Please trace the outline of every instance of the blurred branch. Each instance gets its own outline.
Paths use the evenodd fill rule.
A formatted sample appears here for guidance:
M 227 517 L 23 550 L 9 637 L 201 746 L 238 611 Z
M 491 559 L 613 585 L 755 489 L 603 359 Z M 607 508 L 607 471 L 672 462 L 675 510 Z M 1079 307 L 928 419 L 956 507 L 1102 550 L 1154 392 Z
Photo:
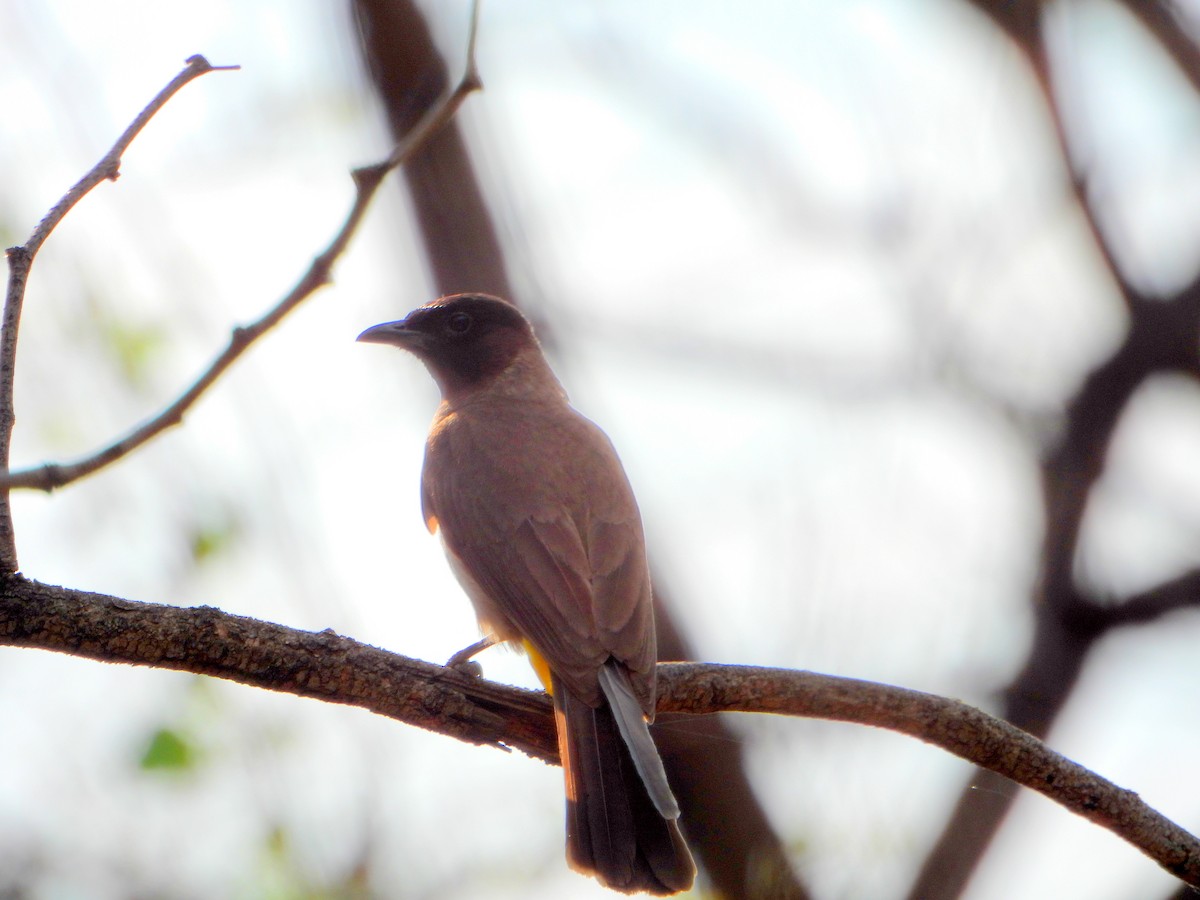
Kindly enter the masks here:
M 742 744 L 721 719 L 713 717 L 693 723 L 687 730 L 656 726 L 655 737 L 690 830 L 688 840 L 717 896 L 758 896 L 786 900 L 804 900 L 809 895 L 792 870 L 785 842 L 775 833 L 769 817 L 755 795 L 743 765 Z M 402 171 L 415 214 L 430 272 L 438 293 L 472 290 L 490 291 L 525 306 L 510 287 L 504 253 L 458 121 L 438 134 Z M 426 99 L 442 90 L 448 75 L 421 9 L 411 0 L 352 0 L 362 57 L 373 81 L 393 134 L 403 134 Z M 697 655 L 673 623 L 665 580 L 654 574 L 659 659 L 693 659 Z M 538 327 L 544 341 L 548 329 Z
M 1027 48 L 1040 40 L 1042 0 L 964 0 L 992 20 L 994 24 L 1001 28 L 1018 47 Z
M 1131 596 L 1118 604 L 1110 606 L 1100 606 L 1088 602 L 1075 612 L 1079 628 L 1091 628 L 1102 633 L 1111 628 L 1121 625 L 1142 624 L 1155 621 L 1167 614 L 1183 609 L 1200 609 L 1200 570 L 1193 570 L 1147 591 Z
M 1096 248 L 1101 254 L 1111 277 L 1115 280 L 1123 296 L 1128 300 L 1134 291 L 1119 266 L 1090 201 L 1088 176 L 1073 156 L 1064 118 L 1054 89 L 1052 65 L 1047 50 L 1043 29 L 1042 0 L 966 0 L 986 14 L 1010 36 L 1025 56 L 1036 79 L 1053 126 L 1060 156 L 1068 175 L 1068 180 L 1093 238 Z
M 1184 29 L 1175 8 L 1176 4 L 1167 0 L 1122 0 L 1122 5 L 1146 27 L 1169 55 L 1196 91 L 1200 93 L 1200 53 L 1194 40 Z
M 401 172 L 419 226 L 418 233 L 437 295 L 477 290 L 515 299 L 506 270 L 503 252 L 459 127 L 443 128 L 415 153 Z M 394 137 L 409 133 L 420 113 L 444 91 L 449 78 L 421 11 L 414 3 L 395 0 L 352 0 L 351 9 L 357 29 L 363 59 Z
M 119 178 L 122 158 L 128 147 L 155 114 L 187 84 L 210 71 L 234 70 L 237 66 L 214 67 L 200 54 L 188 58 L 184 69 L 169 82 L 137 116 L 102 159 L 71 188 L 40 221 L 25 245 L 7 249 L 9 277 L 0 336 L 0 472 L 8 472 L 12 435 L 15 419 L 13 396 L 18 335 L 25 290 L 36 254 L 54 229 L 80 200 L 103 181 Z M 17 571 L 18 566 L 8 487 L 12 484 L 0 484 L 0 545 L 0 575 Z
M 427 109 L 384 161 L 354 170 L 352 174 L 356 190 L 352 206 L 340 229 L 327 248 L 316 257 L 294 287 L 273 307 L 251 324 L 234 328 L 225 348 L 186 391 L 159 413 L 116 441 L 86 457 L 72 463 L 49 463 L 12 472 L 5 478 L 0 475 L 0 488 L 34 488 L 49 491 L 91 474 L 113 463 L 182 421 L 184 416 L 196 402 L 248 348 L 321 287 L 331 282 L 333 267 L 353 238 L 370 203 L 386 175 L 409 160 L 451 120 L 468 95 L 481 88 L 474 56 L 477 17 L 473 12 L 468 40 L 468 57 L 464 73 L 455 88 Z
M 1034 735 L 1044 737 L 1070 696 L 1094 643 L 1112 628 L 1149 621 L 1183 605 L 1200 606 L 1197 577 L 1180 579 L 1110 608 L 1079 591 L 1074 575 L 1079 536 L 1091 489 L 1103 473 L 1112 436 L 1131 397 L 1151 374 L 1170 371 L 1196 372 L 1195 334 L 1200 333 L 1200 283 L 1199 279 L 1169 303 L 1130 296 L 1131 322 L 1124 341 L 1113 355 L 1091 373 L 1066 408 L 1064 433 L 1042 463 L 1042 484 L 1046 522 L 1042 552 L 1039 594 L 1032 604 L 1036 630 L 1026 664 L 1004 692 L 1001 716 Z M 908 896 L 925 899 L 958 897 L 1014 799 L 992 772 L 980 771 L 969 781 Z
M 1024 667 L 1004 692 L 1003 717 L 1036 736 L 1044 736 L 1068 699 L 1095 641 L 1110 629 L 1176 608 L 1187 585 L 1163 586 L 1163 596 L 1105 609 L 1079 589 L 1073 577 L 1079 537 L 1092 487 L 1103 473 L 1112 436 L 1134 392 L 1153 374 L 1168 371 L 1198 374 L 1200 366 L 1195 337 L 1200 327 L 1200 278 L 1169 300 L 1145 296 L 1123 273 L 1092 202 L 1088 174 L 1074 157 L 1053 81 L 1053 68 L 1044 37 L 1041 0 L 965 0 L 986 15 L 1011 38 L 1027 58 L 1046 104 L 1072 191 L 1109 274 L 1125 302 L 1131 320 L 1125 339 L 1114 355 L 1092 371 L 1066 409 L 1063 433 L 1042 461 L 1042 484 L 1046 521 L 1038 594 L 1033 603 L 1035 630 L 1031 650 Z M 932 900 L 959 896 L 1014 799 L 992 771 L 979 770 L 966 787 L 910 891 L 909 897 Z M 1177 21 L 1163 3 L 1134 1 L 1126 4 L 1154 34 L 1170 39 L 1165 48 L 1191 76 L 1195 47 L 1185 51 Z
M 45 649 L 95 659 L 205 674 L 263 688 L 355 706 L 474 744 L 516 748 L 545 762 L 557 762 L 551 703 L 543 694 L 497 684 L 450 669 L 392 654 L 326 631 L 315 634 L 229 614 L 210 607 L 184 608 L 133 602 L 109 596 L 44 585 L 17 575 L 0 583 L 0 644 Z M 694 663 L 660 665 L 658 709 L 663 713 L 751 712 L 813 717 L 882 727 L 916 737 L 1024 785 L 1123 838 L 1186 883 L 1200 887 L 1200 841 L 1142 802 L 1134 792 L 1122 789 L 1046 747 L 1038 739 L 1005 722 L 955 700 L 875 683 L 793 670 Z
M 963 0 L 984 14 L 1010 37 L 1029 62 L 1050 115 L 1061 157 L 1066 167 L 1071 185 L 1098 249 L 1103 256 L 1110 273 L 1127 299 L 1138 293 L 1128 281 L 1117 263 L 1110 244 L 1102 229 L 1090 200 L 1087 174 L 1073 156 L 1064 118 L 1054 87 L 1052 62 L 1047 51 L 1042 14 L 1045 4 L 1044 0 Z M 1182 27 L 1173 5 L 1165 0 L 1120 0 L 1121 4 L 1150 32 L 1196 90 L 1200 93 L 1200 49 Z
M 685 727 L 678 727 L 682 715 L 664 707 L 651 729 L 682 810 L 690 843 L 699 856 L 716 898 L 750 897 L 777 900 L 804 900 L 811 895 L 792 870 L 788 849 L 776 833 L 772 821 L 757 796 L 743 760 L 743 741 L 724 716 L 692 717 Z M 668 611 L 682 608 L 664 586 L 665 580 L 652 573 L 659 660 L 689 660 L 697 658 Z
M 883 684 L 800 671 L 743 666 L 685 663 L 660 666 L 659 710 L 699 714 L 727 711 L 786 714 L 834 720 L 885 728 L 916 737 L 1038 792 L 1075 813 L 1114 832 L 1189 885 L 1200 886 L 1200 840 L 1149 807 L 1133 792 L 1119 787 L 1046 747 L 1040 740 L 1005 721 L 956 700 Z

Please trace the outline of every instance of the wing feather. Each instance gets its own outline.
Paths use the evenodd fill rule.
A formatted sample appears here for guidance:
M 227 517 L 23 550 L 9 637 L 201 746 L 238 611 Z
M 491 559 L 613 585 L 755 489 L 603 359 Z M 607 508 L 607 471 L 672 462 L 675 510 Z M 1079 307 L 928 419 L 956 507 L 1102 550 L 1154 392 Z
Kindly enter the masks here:
M 499 432 L 500 423 L 459 416 L 448 418 L 430 436 L 422 482 L 422 505 L 425 519 L 437 521 L 447 549 L 478 588 L 473 599 L 479 619 L 502 640 L 529 639 L 571 691 L 592 706 L 601 701 L 597 672 L 610 656 L 628 669 L 635 693 L 647 714 L 653 709 L 654 631 L 641 522 L 630 487 L 609 441 L 595 425 L 567 408 L 559 408 L 552 423 L 525 423 L 521 434 Z M 544 434 L 553 439 L 553 446 L 529 447 L 529 434 Z

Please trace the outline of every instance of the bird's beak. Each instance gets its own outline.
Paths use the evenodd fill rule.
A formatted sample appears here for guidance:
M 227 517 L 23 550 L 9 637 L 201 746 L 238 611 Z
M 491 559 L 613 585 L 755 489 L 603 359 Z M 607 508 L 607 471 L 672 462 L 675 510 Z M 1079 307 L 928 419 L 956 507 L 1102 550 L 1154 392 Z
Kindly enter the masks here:
M 408 329 L 405 319 L 381 324 L 366 329 L 355 339 L 360 342 L 375 343 L 404 347 L 411 345 L 420 337 L 421 333 Z

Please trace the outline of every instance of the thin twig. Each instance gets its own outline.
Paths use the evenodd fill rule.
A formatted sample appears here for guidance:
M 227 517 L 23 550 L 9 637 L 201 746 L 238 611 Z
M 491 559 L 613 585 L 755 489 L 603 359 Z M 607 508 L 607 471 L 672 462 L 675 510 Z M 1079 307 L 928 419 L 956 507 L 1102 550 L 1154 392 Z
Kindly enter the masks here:
M 74 462 L 45 464 L 11 472 L 6 478 L 0 477 L 0 487 L 52 490 L 89 475 L 113 463 L 182 421 L 188 410 L 250 346 L 317 290 L 332 281 L 331 270 L 354 236 L 371 201 L 386 175 L 407 161 L 435 134 L 451 120 L 467 97 L 482 86 L 476 67 L 474 52 L 477 26 L 477 3 L 472 10 L 467 59 L 464 73 L 455 89 L 435 103 L 384 161 L 352 171 L 356 192 L 353 204 L 341 228 L 328 247 L 317 256 L 295 286 L 273 307 L 251 324 L 234 328 L 226 346 L 187 390 L 163 410 L 108 446 Z
M 49 586 L 17 576 L 0 581 L 0 645 L 35 647 L 89 658 L 205 674 L 267 689 L 357 706 L 470 743 L 514 748 L 548 762 L 558 761 L 551 705 L 542 693 L 509 687 L 371 647 L 330 632 L 312 633 L 232 615 L 210 607 L 186 608 L 133 602 L 110 596 Z M 1200 840 L 1144 803 L 1134 792 L 1119 787 L 1060 755 L 1021 729 L 956 700 L 883 684 L 793 670 L 697 663 L 672 663 L 659 666 L 658 712 L 698 714 L 735 711 L 813 717 L 885 728 L 915 737 L 1041 793 L 1071 811 L 1112 831 L 1189 885 L 1200 886 Z
M 184 69 L 168 83 L 138 115 L 104 157 L 60 199 L 36 226 L 29 240 L 22 246 L 8 249 L 9 278 L 2 324 L 0 328 L 0 473 L 8 472 L 12 433 L 15 423 L 13 392 L 19 327 L 25 291 L 34 258 L 55 227 L 80 200 L 102 181 L 118 179 L 122 157 L 129 146 L 150 120 L 176 93 L 193 80 L 211 71 L 232 70 L 238 66 L 213 67 L 201 54 L 188 58 Z M 0 479 L 0 572 L 7 574 L 17 571 L 18 565 L 8 489 L 12 484 Z

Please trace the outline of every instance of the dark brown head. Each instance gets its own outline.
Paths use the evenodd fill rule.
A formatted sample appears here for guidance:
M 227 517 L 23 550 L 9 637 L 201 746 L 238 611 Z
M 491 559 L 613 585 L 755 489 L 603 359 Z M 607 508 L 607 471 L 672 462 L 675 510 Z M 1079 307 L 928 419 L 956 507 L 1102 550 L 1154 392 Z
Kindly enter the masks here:
M 402 320 L 377 325 L 362 332 L 356 340 L 394 345 L 412 352 L 424 362 L 448 399 L 485 386 L 507 369 L 522 351 L 538 347 L 530 324 L 515 306 L 499 298 L 483 294 L 458 294 L 440 298 L 415 309 Z

